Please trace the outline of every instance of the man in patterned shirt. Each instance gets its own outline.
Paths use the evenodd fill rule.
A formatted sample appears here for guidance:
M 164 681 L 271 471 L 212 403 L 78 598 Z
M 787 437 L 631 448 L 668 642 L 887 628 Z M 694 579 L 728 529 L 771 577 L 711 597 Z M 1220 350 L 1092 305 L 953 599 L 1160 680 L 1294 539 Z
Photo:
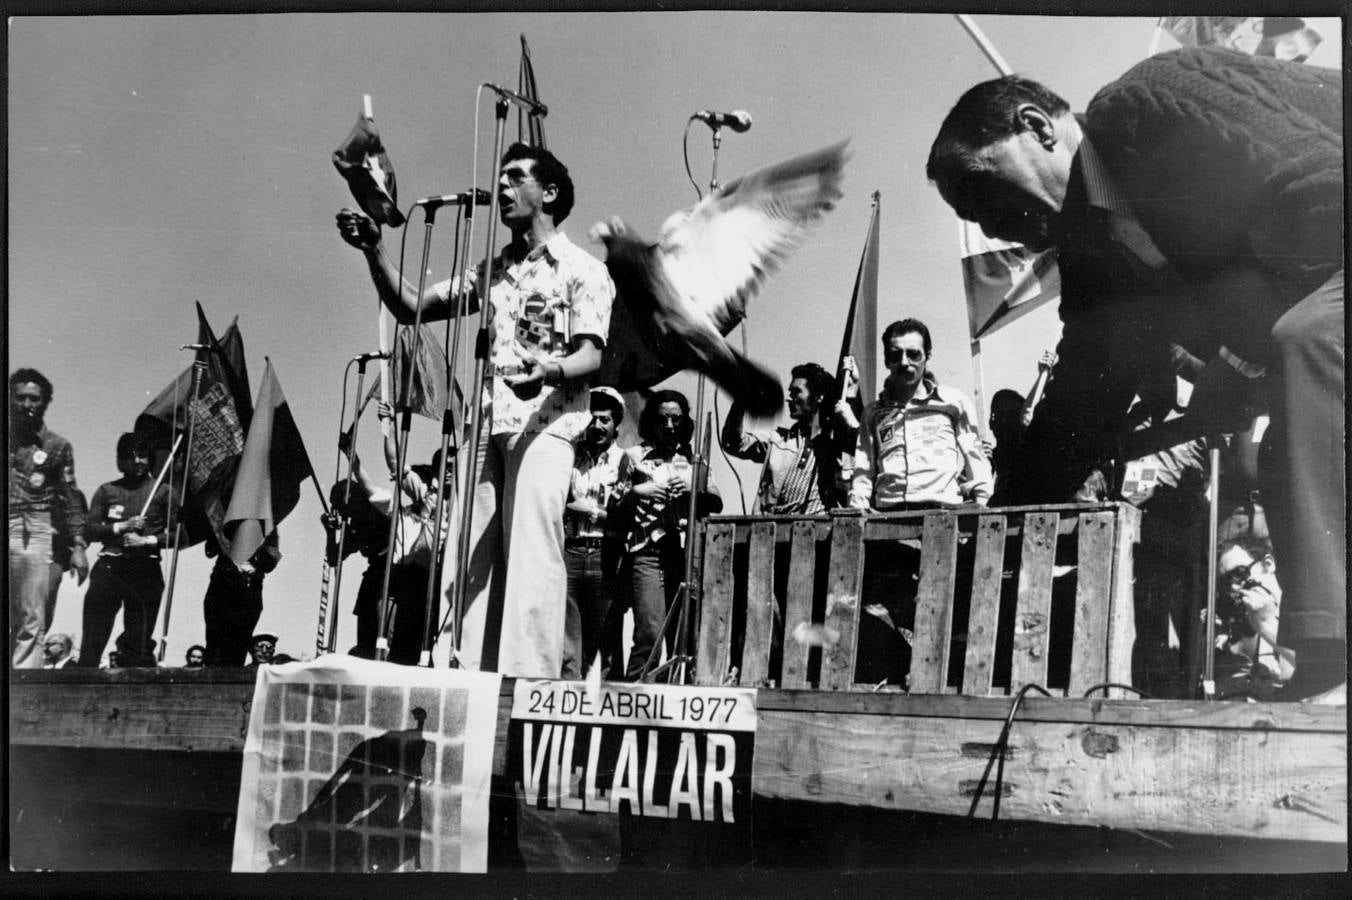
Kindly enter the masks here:
M 45 428 L 44 417 L 53 395 L 51 381 L 33 368 L 20 368 L 10 376 L 8 532 L 9 548 L 10 656 L 13 668 L 37 668 L 42 666 L 42 646 L 47 626 L 46 605 L 49 591 L 54 519 L 62 523 L 71 543 L 69 569 L 82 585 L 89 573 L 85 549 L 83 497 L 78 500 L 72 448 L 68 440 Z
M 504 153 L 497 187 L 501 220 L 512 234 L 486 278 L 474 275 L 468 311 L 478 312 L 486 282 L 491 366 L 481 403 L 490 433 L 474 496 L 469 572 L 451 574 L 468 578 L 459 660 L 463 666 L 525 677 L 559 677 L 563 662 L 566 598 L 563 517 L 576 442 L 590 421 L 588 376 L 599 369 L 615 290 L 603 264 L 574 245 L 559 228 L 573 206 L 573 186 L 567 168 L 546 150 L 515 143 Z M 380 298 L 401 323 L 412 323 L 420 304 L 424 322 L 456 315 L 459 279 L 434 284 L 419 298 L 415 287 L 402 280 L 381 244 L 379 228 L 367 216 L 346 208 L 336 218 L 342 239 L 363 251 Z
M 567 581 L 567 610 L 563 678 L 584 678 L 600 650 L 608 674 L 620 655 L 619 634 L 603 642 L 602 629 L 613 599 L 624 534 L 617 532 L 611 519 L 621 498 L 619 471 L 624 450 L 616 444 L 617 431 L 623 420 L 625 408 L 621 395 L 611 387 L 599 387 L 591 390 L 591 422 L 577 448 L 564 522 Z

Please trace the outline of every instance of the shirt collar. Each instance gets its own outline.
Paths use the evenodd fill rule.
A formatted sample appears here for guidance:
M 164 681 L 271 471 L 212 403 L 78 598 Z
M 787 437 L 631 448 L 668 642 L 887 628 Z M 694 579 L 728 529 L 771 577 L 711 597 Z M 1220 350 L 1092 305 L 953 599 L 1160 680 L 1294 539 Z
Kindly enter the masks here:
M 914 395 L 905 403 L 934 401 L 943 402 L 944 398 L 940 394 L 940 386 L 932 372 L 927 368 L 922 377 L 921 384 Z M 892 398 L 886 386 L 891 380 L 890 374 L 885 381 L 884 390 L 880 392 L 880 398 L 883 402 L 893 405 L 903 405 Z
M 1086 134 L 1082 139 L 1077 152 L 1087 202 L 1091 206 L 1106 210 L 1128 218 L 1134 218 L 1125 198 L 1103 160 Z

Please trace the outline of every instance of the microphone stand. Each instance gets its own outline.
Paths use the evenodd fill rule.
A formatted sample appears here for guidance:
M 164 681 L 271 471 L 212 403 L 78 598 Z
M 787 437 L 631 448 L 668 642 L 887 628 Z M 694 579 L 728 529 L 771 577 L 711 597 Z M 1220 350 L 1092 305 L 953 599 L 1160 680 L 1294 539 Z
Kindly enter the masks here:
M 440 585 L 439 574 L 444 564 L 442 521 L 452 457 L 458 454 L 460 448 L 456 440 L 453 410 L 455 390 L 454 374 L 458 357 L 461 324 L 457 308 L 453 328 L 449 318 L 446 325 L 448 354 L 446 369 L 446 399 L 442 417 L 440 456 L 441 463 L 437 478 L 438 489 L 435 500 L 433 528 L 433 557 L 427 580 L 420 647 L 419 666 L 432 667 L 432 612 L 433 598 Z M 464 205 L 460 214 L 466 223 L 465 238 L 466 253 L 464 258 L 468 258 L 468 225 L 472 223 L 476 192 L 471 188 L 468 203 Z M 461 258 L 461 247 L 457 242 L 452 259 L 452 272 L 458 272 Z M 460 295 L 464 296 L 465 279 L 462 274 Z
M 501 161 L 508 102 L 500 96 L 495 105 L 494 165 L 498 176 L 490 193 L 489 226 L 484 262 L 483 284 L 478 286 L 479 302 L 479 324 L 475 344 L 476 368 L 468 408 L 473 411 L 469 454 L 464 467 L 466 488 L 461 499 L 461 515 L 457 549 L 457 560 L 452 594 L 453 638 L 452 654 L 458 654 L 469 564 L 472 515 L 477 485 L 479 446 L 483 436 L 482 394 L 488 377 L 490 336 L 488 326 L 499 203 L 497 181 L 501 179 Z
M 187 447 L 184 456 L 184 478 L 180 489 L 169 573 L 166 584 L 163 623 L 157 656 L 159 662 L 164 662 L 167 646 L 167 635 L 169 627 L 181 543 L 183 536 L 182 513 L 186 500 L 190 479 L 195 419 L 194 408 L 199 401 L 202 374 L 207 366 L 206 351 L 199 349 L 194 363 L 188 408 Z
M 342 506 L 338 516 L 337 559 L 333 566 L 333 587 L 328 610 L 321 602 L 320 615 L 320 632 L 324 639 L 317 641 L 317 650 L 322 653 L 335 653 L 339 610 L 339 602 L 346 535 L 352 490 L 355 451 L 359 427 L 361 409 L 360 405 L 368 358 L 361 356 L 357 358 L 358 370 L 355 395 L 357 399 L 352 426 L 352 432 L 346 453 L 342 454 L 347 463 L 344 481 L 344 492 Z
M 434 205 L 424 208 L 425 229 L 416 299 L 412 341 L 399 403 L 400 424 L 396 437 L 396 462 L 391 502 L 391 519 L 388 532 L 385 562 L 377 621 L 376 660 L 387 661 L 389 653 L 390 603 L 389 591 L 396 537 L 401 524 L 400 517 L 402 485 L 412 413 L 410 402 L 411 387 L 419 351 L 424 294 L 436 209 Z

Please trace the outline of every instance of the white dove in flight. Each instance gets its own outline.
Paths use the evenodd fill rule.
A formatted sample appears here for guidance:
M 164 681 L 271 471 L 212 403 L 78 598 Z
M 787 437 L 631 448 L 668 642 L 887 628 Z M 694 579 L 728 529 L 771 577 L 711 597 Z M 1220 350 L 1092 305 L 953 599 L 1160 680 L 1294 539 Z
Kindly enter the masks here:
M 637 238 L 618 217 L 593 226 L 590 237 L 607 245 L 607 264 L 620 301 L 613 306 L 610 332 L 601 369 L 592 382 L 630 390 L 648 387 L 687 367 L 708 375 L 756 417 L 777 415 L 784 400 L 778 376 L 734 349 L 723 338 L 746 316 L 747 303 L 840 197 L 846 142 L 842 142 L 753 172 L 711 192 L 692 209 L 669 217 L 656 244 Z

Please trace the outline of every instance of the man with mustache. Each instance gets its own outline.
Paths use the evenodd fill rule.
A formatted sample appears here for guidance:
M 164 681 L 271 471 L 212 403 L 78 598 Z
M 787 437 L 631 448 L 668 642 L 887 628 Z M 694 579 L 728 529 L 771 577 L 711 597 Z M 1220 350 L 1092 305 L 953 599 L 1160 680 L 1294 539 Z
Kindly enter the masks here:
M 20 368 L 10 376 L 8 531 L 9 550 L 10 656 L 13 668 L 41 668 L 43 639 L 48 625 L 46 609 L 49 593 L 54 521 L 60 522 L 71 543 L 69 570 L 82 585 L 89 573 L 85 549 L 83 497 L 78 499 L 72 448 L 68 440 L 45 427 L 45 414 L 53 396 L 52 382 L 33 368 Z
M 489 412 L 489 445 L 475 488 L 469 573 L 454 573 L 468 578 L 460 656 L 461 665 L 523 677 L 559 677 L 563 662 L 566 596 L 563 529 L 564 507 L 574 462 L 574 444 L 590 421 L 588 377 L 600 367 L 615 290 L 603 264 L 574 245 L 559 228 L 573 206 L 573 183 L 566 167 L 547 150 L 515 143 L 503 154 L 498 189 L 500 219 L 512 235 L 489 272 L 473 276 L 469 310 L 475 313 L 486 300 L 489 312 L 491 372 L 481 401 Z M 380 240 L 380 231 L 368 216 L 343 209 L 336 218 L 341 237 L 364 253 L 379 297 L 401 323 L 411 323 L 420 305 L 424 322 L 457 315 L 459 279 L 434 284 L 419 298 L 413 285 L 401 281 Z

